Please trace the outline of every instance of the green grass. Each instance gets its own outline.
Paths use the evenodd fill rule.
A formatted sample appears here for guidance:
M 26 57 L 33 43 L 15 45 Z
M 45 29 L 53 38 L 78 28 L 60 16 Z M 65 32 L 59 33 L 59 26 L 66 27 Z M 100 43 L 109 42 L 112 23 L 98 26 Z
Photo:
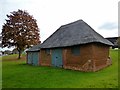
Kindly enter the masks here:
M 3 57 L 3 63 L 2 73 L 3 77 L 2 86 L 4 88 L 117 88 L 118 86 L 118 50 L 111 50 L 110 54 L 112 58 L 112 65 L 104 69 L 97 72 L 83 72 L 70 70 L 66 70 L 64 69 L 51 67 L 35 66 L 26 65 L 25 62 L 25 58 L 20 59 L 22 60 L 17 60 L 16 57 L 16 55 L 6 56 Z M 24 55 L 23 56 L 24 58 Z

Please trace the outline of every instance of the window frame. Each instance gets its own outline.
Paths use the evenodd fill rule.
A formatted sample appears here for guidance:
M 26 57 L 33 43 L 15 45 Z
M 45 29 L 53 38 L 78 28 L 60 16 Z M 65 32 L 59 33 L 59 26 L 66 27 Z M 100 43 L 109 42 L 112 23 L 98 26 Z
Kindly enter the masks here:
M 48 55 L 50 55 L 50 49 L 45 49 L 45 53 Z
M 77 56 L 81 55 L 80 54 L 80 46 L 73 46 L 72 45 L 71 50 L 72 55 Z

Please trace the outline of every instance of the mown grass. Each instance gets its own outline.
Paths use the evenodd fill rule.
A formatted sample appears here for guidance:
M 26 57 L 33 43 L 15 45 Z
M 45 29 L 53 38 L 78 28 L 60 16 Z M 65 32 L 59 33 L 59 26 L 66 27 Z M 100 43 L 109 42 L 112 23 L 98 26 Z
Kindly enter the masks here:
M 26 65 L 25 62 L 26 62 L 23 54 L 23 58 L 21 60 L 17 60 L 16 57 L 16 55 L 6 56 L 3 57 L 2 74 L 3 76 L 2 81 L 3 79 L 2 84 L 3 88 L 117 88 L 118 86 L 118 50 L 112 50 L 111 49 L 110 54 L 112 58 L 112 65 L 100 71 L 96 72 L 84 72 L 69 70 L 67 70 L 59 68 L 50 67 L 36 66 Z

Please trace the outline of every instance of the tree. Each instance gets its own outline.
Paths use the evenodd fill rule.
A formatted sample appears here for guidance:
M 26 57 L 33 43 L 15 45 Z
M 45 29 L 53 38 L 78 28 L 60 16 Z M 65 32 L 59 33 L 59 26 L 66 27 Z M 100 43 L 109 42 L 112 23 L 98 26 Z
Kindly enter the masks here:
M 11 15 L 7 15 L 8 21 L 6 18 L 6 23 L 4 23 L 2 30 L 2 47 L 9 47 L 7 48 L 14 46 L 15 46 L 15 49 L 16 47 L 19 53 L 18 59 L 20 59 L 21 55 L 21 52 L 27 48 L 31 47 L 33 45 L 37 45 L 35 44 L 40 43 L 39 36 L 39 29 L 36 22 L 36 19 L 32 18 L 34 17 L 30 15 L 29 14 L 27 11 L 17 10 L 19 11 L 14 11 L 9 14 Z

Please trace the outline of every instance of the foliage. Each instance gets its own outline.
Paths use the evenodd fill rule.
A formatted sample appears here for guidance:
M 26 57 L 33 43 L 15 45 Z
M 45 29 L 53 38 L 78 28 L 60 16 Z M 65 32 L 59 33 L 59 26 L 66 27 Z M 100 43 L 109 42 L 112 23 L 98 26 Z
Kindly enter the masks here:
M 23 50 L 31 46 L 32 45 L 34 45 L 40 42 L 39 39 L 39 29 L 36 22 L 36 19 L 33 18 L 33 16 L 29 15 L 30 14 L 26 11 L 19 10 L 17 11 L 10 12 L 12 13 L 9 15 L 7 15 L 8 20 L 6 20 L 6 24 L 5 22 L 2 29 L 2 46 L 5 47 L 10 47 L 15 46 L 15 49 L 16 47 L 19 53 L 19 57 L 20 59 L 20 55 Z
M 3 88 L 118 88 L 118 50 L 111 50 L 110 55 L 112 59 L 112 65 L 104 69 L 97 72 L 84 72 L 69 70 L 67 70 L 59 68 L 50 67 L 36 66 L 26 65 L 25 62 L 26 64 L 25 58 L 21 59 L 20 61 L 16 60 L 16 55 L 6 56 L 3 57 Z M 13 59 L 10 59 L 11 58 Z

